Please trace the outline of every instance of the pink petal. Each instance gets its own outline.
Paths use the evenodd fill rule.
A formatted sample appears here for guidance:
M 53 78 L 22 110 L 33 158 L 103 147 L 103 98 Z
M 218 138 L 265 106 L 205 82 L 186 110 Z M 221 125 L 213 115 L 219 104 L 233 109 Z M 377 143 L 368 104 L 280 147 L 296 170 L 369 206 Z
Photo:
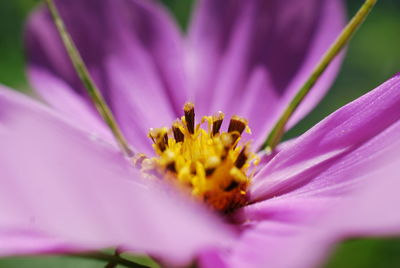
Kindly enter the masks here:
M 66 82 L 49 73 L 48 70 L 37 68 L 32 68 L 29 73 L 33 76 L 36 83 L 41 85 L 41 89 L 46 93 L 51 102 L 52 106 L 61 109 L 63 113 L 67 117 L 74 120 L 76 124 L 83 127 L 88 131 L 95 134 L 110 143 L 115 144 L 115 140 L 110 132 L 102 120 L 99 120 L 98 113 L 94 111 L 88 106 L 86 101 L 74 92 Z
M 398 213 L 398 204 L 400 204 L 400 197 L 398 189 L 400 188 L 400 145 L 392 147 L 381 159 L 380 163 L 376 163 L 364 178 L 370 182 L 360 190 L 351 196 L 348 201 L 338 206 L 335 210 L 325 221 L 327 227 L 327 231 L 340 233 L 339 238 L 355 237 L 368 235 L 369 236 L 387 236 L 400 235 L 400 213 Z
M 180 195 L 172 189 L 141 179 L 139 175 L 114 147 L 98 138 L 77 128 L 55 113 L 19 94 L 0 87 L 0 185 L 0 255 L 66 252 L 99 249 L 118 246 L 136 252 L 144 252 L 175 264 L 184 264 L 191 260 L 202 250 L 219 247 L 233 241 L 233 237 L 229 229 L 215 217 L 184 196 Z
M 400 179 L 399 175 L 400 169 L 400 144 L 397 144 L 377 161 L 365 175 L 363 185 L 352 191 L 351 195 L 342 195 L 333 201 L 332 198 L 314 197 L 284 196 L 269 200 L 249 208 L 249 212 L 259 205 L 259 211 L 264 210 L 262 218 L 260 213 L 256 219 L 248 213 L 251 219 L 247 219 L 247 228 L 230 253 L 219 259 L 230 267 L 262 267 L 279 268 L 294 267 L 298 268 L 317 267 L 317 264 L 321 264 L 335 243 L 347 238 L 363 236 L 391 236 L 400 234 L 400 213 L 397 213 L 400 196 L 398 192 L 400 185 Z
M 252 188 L 252 196 L 255 201 L 290 192 L 290 195 L 302 195 L 313 196 L 341 194 L 357 186 L 365 172 L 365 167 L 369 167 L 374 161 L 378 161 L 383 153 L 396 144 L 400 135 L 400 108 L 400 75 L 397 75 L 376 89 L 338 110 L 279 152 L 258 175 Z
M 315 267 L 316 263 L 326 251 L 326 242 L 324 241 L 310 229 L 287 224 L 270 222 L 265 221 L 254 224 L 248 231 L 243 234 L 239 243 L 236 243 L 234 248 L 229 255 L 225 256 L 225 261 L 229 267 L 254 267 L 285 268 L 289 267 L 304 268 Z
M 227 0 L 200 0 L 189 32 L 187 64 L 192 88 L 195 92 L 194 98 L 201 114 L 222 110 L 229 116 L 236 112 L 249 119 L 256 141 L 256 146 L 260 144 L 282 110 L 308 76 L 312 69 L 342 28 L 344 23 L 344 10 L 341 1 L 335 0 L 282 1 L 276 0 L 263 1 L 259 0 L 241 1 Z M 319 100 L 329 87 L 338 69 L 340 60 L 336 60 L 321 79 L 305 102 L 300 107 L 291 125 L 307 113 Z
M 181 113 L 181 109 L 186 98 L 186 88 L 183 84 L 183 61 L 181 37 L 177 27 L 160 4 L 153 1 L 113 0 L 57 0 L 57 5 L 70 33 L 91 73 L 117 118 L 130 142 L 138 151 L 147 152 L 151 151 L 150 142 L 146 135 L 149 127 L 160 127 L 170 123 Z M 74 101 L 80 103 L 75 106 L 89 105 L 91 111 L 95 113 L 80 82 L 73 69 L 62 45 L 49 14 L 41 8 L 31 15 L 28 25 L 26 37 L 30 79 L 35 88 L 47 101 L 58 109 L 73 114 L 79 123 L 82 111 L 89 108 L 78 109 L 71 111 L 70 103 Z M 69 95 L 70 102 L 62 103 L 59 98 Z M 42 75 L 38 77 L 38 73 L 45 73 L 49 80 L 48 84 Z M 82 96 L 86 101 L 79 100 Z
M 234 267 L 240 267 L 245 263 L 253 267 L 263 267 L 267 262 L 269 267 L 313 267 L 325 257 L 334 243 L 345 238 L 366 235 L 400 235 L 400 215 L 397 211 L 397 206 L 400 201 L 398 190 L 400 183 L 400 119 L 400 75 L 397 75 L 373 91 L 337 111 L 302 136 L 284 146 L 258 175 L 253 190 L 253 198 L 258 201 L 246 207 L 235 216 L 244 223 L 242 236 L 231 252 L 221 258 Z

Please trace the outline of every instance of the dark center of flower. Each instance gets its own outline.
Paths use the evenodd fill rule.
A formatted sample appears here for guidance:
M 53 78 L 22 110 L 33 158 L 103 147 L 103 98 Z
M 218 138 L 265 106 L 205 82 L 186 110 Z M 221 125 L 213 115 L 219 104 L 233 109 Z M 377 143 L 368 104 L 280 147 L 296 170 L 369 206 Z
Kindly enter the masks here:
M 241 136 L 244 130 L 250 133 L 247 120 L 237 116 L 231 117 L 227 133 L 220 131 L 224 116 L 223 112 L 219 112 L 212 116 L 204 116 L 200 123 L 196 125 L 194 104 L 189 102 L 184 105 L 184 116 L 174 122 L 171 128 L 150 129 L 149 136 L 153 142 L 153 147 L 157 156 L 153 158 L 147 158 L 143 155 L 136 156 L 134 162 L 147 177 L 165 178 L 177 183 L 182 188 L 187 190 L 194 196 L 204 202 L 212 208 L 223 213 L 228 213 L 247 204 L 247 191 L 252 175 L 249 169 L 258 163 L 258 157 L 249 151 L 249 142 L 240 145 Z M 202 125 L 207 122 L 207 130 L 202 128 Z

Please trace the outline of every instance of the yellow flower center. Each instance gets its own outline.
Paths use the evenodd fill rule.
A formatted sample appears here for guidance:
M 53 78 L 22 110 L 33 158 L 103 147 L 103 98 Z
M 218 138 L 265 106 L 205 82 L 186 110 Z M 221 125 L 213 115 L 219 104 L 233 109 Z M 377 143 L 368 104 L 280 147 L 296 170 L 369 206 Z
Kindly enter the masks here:
M 237 116 L 231 118 L 227 132 L 219 132 L 225 115 L 221 111 L 212 116 L 204 116 L 199 124 L 195 125 L 195 112 L 193 103 L 186 103 L 184 107 L 184 116 L 173 123 L 171 128 L 150 129 L 149 136 L 153 142 L 153 147 L 157 156 L 149 159 L 142 155 L 135 156 L 134 164 L 141 168 L 142 172 L 149 177 L 166 178 L 178 184 L 184 189 L 190 191 L 192 195 L 204 202 L 212 208 L 220 212 L 227 213 L 245 205 L 247 201 L 247 190 L 252 176 L 250 168 L 257 164 L 258 158 L 249 149 L 249 143 L 240 144 L 241 136 L 244 130 L 250 133 L 246 120 Z M 207 130 L 200 127 L 207 122 Z

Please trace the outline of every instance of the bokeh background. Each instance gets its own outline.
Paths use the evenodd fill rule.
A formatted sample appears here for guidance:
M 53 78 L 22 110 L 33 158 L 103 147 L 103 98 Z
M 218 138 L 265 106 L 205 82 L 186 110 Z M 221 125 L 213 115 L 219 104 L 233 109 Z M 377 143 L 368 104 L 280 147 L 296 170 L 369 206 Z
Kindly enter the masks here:
M 370 16 L 350 44 L 344 64 L 338 77 L 330 92 L 312 113 L 286 135 L 286 138 L 297 136 L 338 108 L 367 92 L 400 71 L 400 0 L 381 0 L 377 5 Z M 27 15 L 34 6 L 38 4 L 39 0 L 0 0 L 0 83 L 21 91 L 28 93 L 30 89 L 24 73 L 24 57 L 22 39 L 23 26 Z M 324 266 L 326 268 L 370 268 L 374 267 L 395 268 L 400 267 L 400 238 L 370 238 L 347 241 L 338 246 Z M 43 268 L 52 267 L 104 267 L 104 263 L 96 261 L 67 257 L 59 257 L 38 257 L 8 258 L 0 259 L 0 267 L 39 267 Z M 162 0 L 169 7 L 183 28 L 187 25 L 187 21 L 190 16 L 193 0 Z M 358 7 L 362 4 L 363 0 L 348 0 L 347 4 L 349 17 L 355 13 Z

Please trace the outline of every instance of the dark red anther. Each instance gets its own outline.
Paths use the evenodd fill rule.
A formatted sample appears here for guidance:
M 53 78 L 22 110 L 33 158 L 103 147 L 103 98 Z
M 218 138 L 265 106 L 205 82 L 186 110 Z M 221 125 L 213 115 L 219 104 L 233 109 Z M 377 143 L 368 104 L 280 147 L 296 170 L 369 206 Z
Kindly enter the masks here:
M 189 102 L 184 105 L 184 114 L 186 122 L 187 127 L 190 134 L 194 134 L 195 124 L 195 115 L 194 104 L 190 102 Z

